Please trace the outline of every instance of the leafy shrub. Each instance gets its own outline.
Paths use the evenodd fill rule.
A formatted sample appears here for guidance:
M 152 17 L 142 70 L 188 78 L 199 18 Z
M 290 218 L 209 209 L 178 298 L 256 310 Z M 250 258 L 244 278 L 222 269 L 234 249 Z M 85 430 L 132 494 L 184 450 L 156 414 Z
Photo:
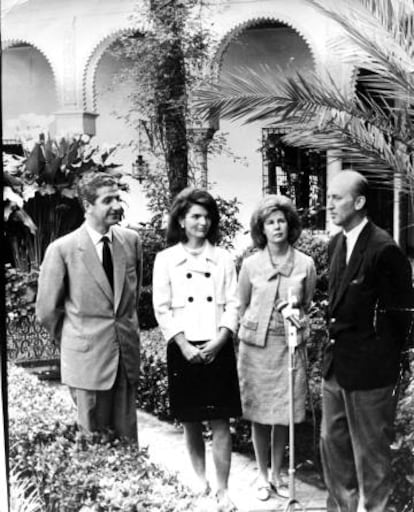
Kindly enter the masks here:
M 149 286 L 144 286 L 141 290 L 140 298 L 138 306 L 138 318 L 140 327 L 142 330 L 146 330 L 151 329 L 157 326 L 157 322 L 155 316 L 152 303 L 152 285 L 147 285 Z
M 396 432 L 395 441 L 392 446 L 393 452 L 393 469 L 396 486 L 392 499 L 398 511 L 407 512 L 414 510 L 414 349 L 410 348 L 408 354 L 411 359 L 411 371 L 407 372 L 403 381 L 402 389 L 400 399 L 398 403 L 396 419 Z
M 20 368 L 9 366 L 9 418 L 10 450 L 9 454 L 11 471 L 19 477 L 11 481 L 11 496 L 18 494 L 16 486 L 23 485 L 27 491 L 26 497 L 35 496 L 43 505 L 41 509 L 47 512 L 74 512 L 79 510 L 101 512 L 121 510 L 129 512 L 151 510 L 165 512 L 193 510 L 191 497 L 175 478 L 167 475 L 149 462 L 146 452 L 138 450 L 136 446 L 114 439 L 108 434 L 85 434 L 79 431 L 74 420 L 75 414 L 73 404 L 62 395 L 62 388 L 46 385 Z
M 141 333 L 141 368 L 137 394 L 137 405 L 142 409 L 155 415 L 162 420 L 171 420 L 169 409 L 167 368 L 166 357 L 166 343 L 159 329 L 155 328 Z
M 37 291 L 38 270 L 32 270 L 28 272 L 13 268 L 8 263 L 5 267 L 5 304 L 8 317 L 11 320 L 22 319 L 33 314 L 35 307 L 35 299 Z

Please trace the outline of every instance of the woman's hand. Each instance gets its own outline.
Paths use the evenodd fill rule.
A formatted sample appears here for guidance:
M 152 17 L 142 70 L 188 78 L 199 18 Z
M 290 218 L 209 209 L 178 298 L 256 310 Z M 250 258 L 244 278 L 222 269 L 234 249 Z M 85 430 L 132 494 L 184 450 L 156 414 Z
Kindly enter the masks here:
M 200 349 L 192 344 L 188 342 L 182 346 L 180 346 L 181 351 L 184 357 L 188 362 L 192 364 L 203 363 L 204 361 L 204 357 Z
M 203 363 L 204 359 L 201 352 L 199 348 L 188 342 L 183 333 L 179 333 L 174 337 L 174 341 L 176 342 L 180 349 L 184 358 L 191 364 Z
M 221 348 L 224 342 L 218 339 L 214 339 L 210 340 L 199 346 L 202 357 L 205 364 L 209 364 L 213 362 Z

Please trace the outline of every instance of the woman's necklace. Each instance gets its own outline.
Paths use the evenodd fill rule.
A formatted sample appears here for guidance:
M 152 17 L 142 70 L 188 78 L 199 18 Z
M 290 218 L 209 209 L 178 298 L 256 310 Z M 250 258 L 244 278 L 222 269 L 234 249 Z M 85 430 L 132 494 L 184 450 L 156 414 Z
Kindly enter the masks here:
M 270 261 L 273 267 L 275 267 L 275 268 L 281 265 L 286 259 L 287 255 L 289 251 L 288 250 L 283 254 L 277 257 L 276 256 L 272 256 L 272 254 L 270 250 L 268 244 L 267 247 L 268 252 L 270 260 Z
M 205 247 L 205 242 L 201 247 L 193 248 L 188 247 L 187 245 L 183 244 L 184 249 L 190 254 L 194 256 L 198 255 L 202 253 Z

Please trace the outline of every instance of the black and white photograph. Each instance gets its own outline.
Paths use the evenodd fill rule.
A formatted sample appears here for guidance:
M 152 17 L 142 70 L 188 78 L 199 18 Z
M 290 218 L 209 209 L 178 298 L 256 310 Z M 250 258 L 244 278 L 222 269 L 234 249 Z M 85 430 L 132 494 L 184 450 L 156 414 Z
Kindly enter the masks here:
M 414 0 L 1 0 L 1 110 L 3 199 L 0 458 L 0 512 L 414 512 Z

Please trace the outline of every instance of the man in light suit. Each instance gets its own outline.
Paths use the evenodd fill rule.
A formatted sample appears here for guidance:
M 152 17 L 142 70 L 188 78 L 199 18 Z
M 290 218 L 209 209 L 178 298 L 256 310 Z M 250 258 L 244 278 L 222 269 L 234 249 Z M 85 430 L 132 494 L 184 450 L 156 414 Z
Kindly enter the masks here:
M 101 172 L 85 175 L 78 187 L 79 196 L 85 212 L 85 223 L 73 232 L 56 240 L 48 246 L 40 271 L 36 310 L 38 319 L 47 329 L 51 337 L 60 344 L 62 382 L 68 385 L 77 406 L 79 425 L 89 431 L 113 430 L 117 436 L 137 441 L 137 432 L 135 392 L 139 369 L 139 334 L 137 308 L 142 272 L 142 252 L 140 240 L 136 232 L 116 226 L 122 218 L 122 209 L 119 188 L 114 176 Z
M 391 448 L 395 407 L 394 393 L 399 374 L 401 351 L 408 332 L 412 299 L 412 281 L 410 265 L 407 258 L 390 236 L 367 218 L 368 181 L 360 174 L 351 170 L 344 170 L 337 175 L 329 186 L 327 208 L 335 224 L 343 230 L 332 238 L 328 247 L 329 263 L 329 328 L 330 340 L 325 352 L 323 372 L 321 451 L 325 480 L 329 491 L 328 512 L 385 512 L 393 486 L 391 478 Z

